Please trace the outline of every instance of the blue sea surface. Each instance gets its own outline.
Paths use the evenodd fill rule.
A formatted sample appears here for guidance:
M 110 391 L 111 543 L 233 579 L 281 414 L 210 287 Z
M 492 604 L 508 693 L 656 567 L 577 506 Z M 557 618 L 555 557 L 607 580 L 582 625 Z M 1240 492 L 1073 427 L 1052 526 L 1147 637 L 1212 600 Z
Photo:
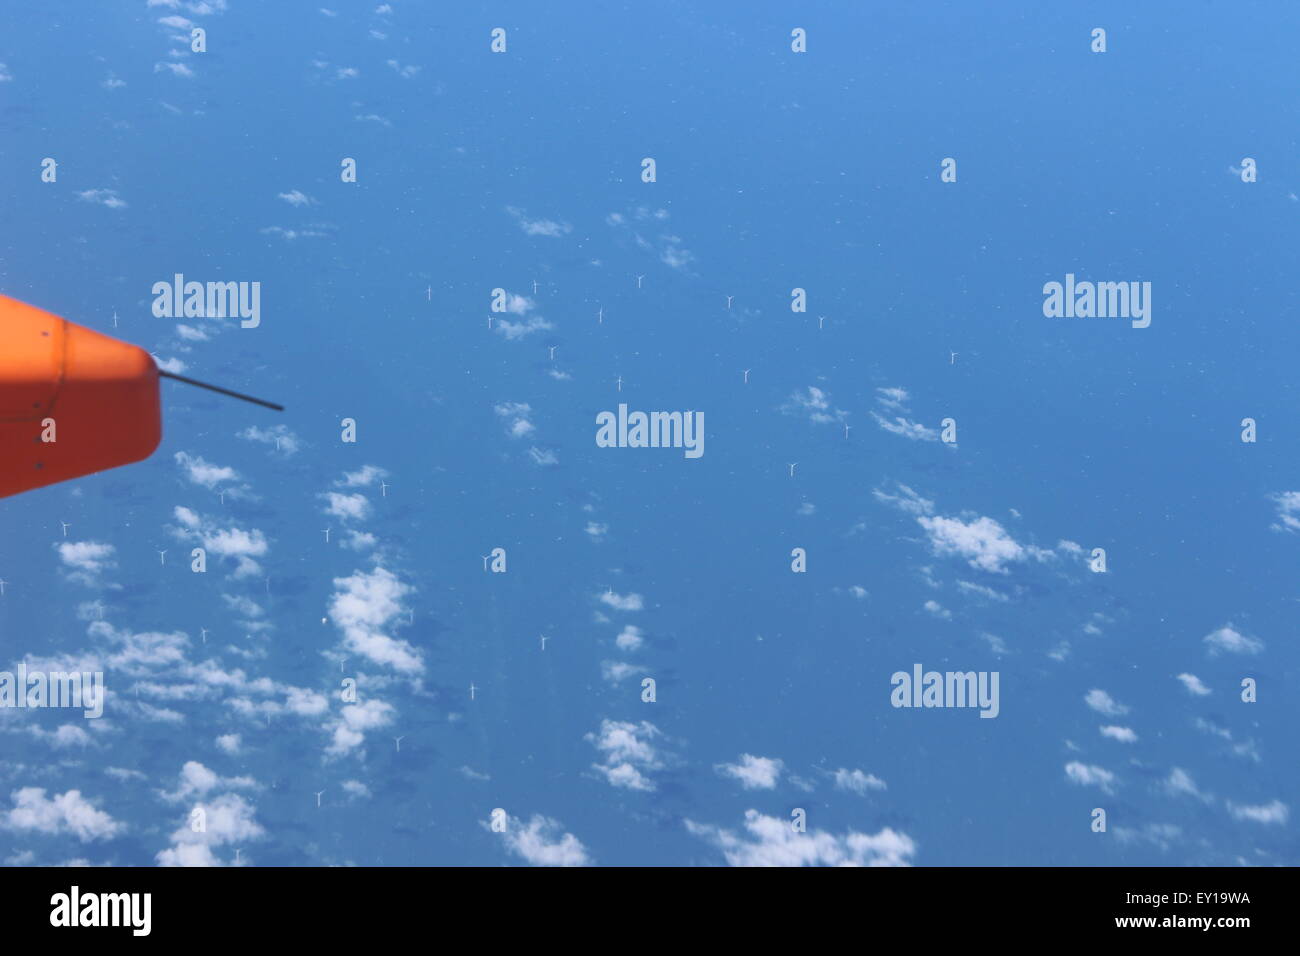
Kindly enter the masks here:
M 478 4 L 114 0 L 97 4 L 9 5 L 0 54 L 0 292 L 151 351 L 163 369 L 285 404 L 283 414 L 164 380 L 164 442 L 148 461 L 0 500 L 0 668 L 103 673 L 105 712 L 0 707 L 0 859 L 9 864 L 204 865 L 1297 865 L 1300 492 L 1297 290 L 1300 154 L 1295 48 L 1300 6 L 1279 2 L 724 3 Z M 704 451 L 597 446 L 597 415 L 630 411 L 702 414 Z M 157 315 L 155 283 L 258 282 L 260 319 Z M 1150 318 L 1046 316 L 1046 284 L 1149 282 Z M 998 706 L 900 707 L 895 674 L 997 674 Z

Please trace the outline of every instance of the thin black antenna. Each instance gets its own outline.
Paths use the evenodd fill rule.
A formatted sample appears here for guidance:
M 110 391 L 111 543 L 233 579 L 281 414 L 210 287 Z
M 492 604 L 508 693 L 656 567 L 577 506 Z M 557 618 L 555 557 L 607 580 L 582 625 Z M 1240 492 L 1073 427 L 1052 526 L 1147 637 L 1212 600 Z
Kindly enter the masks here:
M 171 379 L 219 393 L 262 406 L 278 411 L 284 411 L 284 406 L 224 388 L 165 371 L 159 369 L 159 376 Z

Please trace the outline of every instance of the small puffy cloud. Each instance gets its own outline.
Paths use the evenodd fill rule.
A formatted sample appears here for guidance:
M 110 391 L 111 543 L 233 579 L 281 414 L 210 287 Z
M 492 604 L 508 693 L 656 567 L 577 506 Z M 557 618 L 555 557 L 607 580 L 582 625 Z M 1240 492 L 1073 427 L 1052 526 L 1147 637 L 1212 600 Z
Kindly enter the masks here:
M 535 315 L 527 317 L 524 321 L 518 322 L 500 318 L 495 321 L 493 328 L 508 341 L 517 341 L 537 332 L 550 330 L 554 328 L 553 324 L 540 316 Z
M 1006 564 L 1025 560 L 1026 550 L 1011 538 L 997 521 L 989 517 L 982 517 L 966 522 L 958 518 L 922 515 L 916 520 L 929 533 L 931 547 L 938 555 L 955 555 L 966 559 L 971 567 L 994 573 L 1006 573 Z
M 217 746 L 220 750 L 228 755 L 238 755 L 242 749 L 242 740 L 240 734 L 227 734 L 218 736 L 215 741 Z
M 620 611 L 639 611 L 643 609 L 643 596 L 634 592 L 623 596 L 610 590 L 600 594 L 599 599 L 603 604 Z
M 1114 725 L 1100 726 L 1100 733 L 1105 737 L 1124 743 L 1132 743 L 1137 741 L 1138 737 L 1136 733 L 1130 728 Z
M 233 468 L 211 464 L 198 456 L 192 456 L 184 452 L 177 452 L 173 459 L 179 464 L 188 480 L 205 488 L 214 489 L 222 483 L 238 480 L 239 475 Z
M 368 573 L 357 572 L 347 577 L 332 580 L 336 590 L 330 600 L 329 617 L 343 632 L 346 646 L 349 651 L 376 663 L 388 666 L 401 673 L 414 674 L 425 670 L 419 651 L 407 642 L 382 633 L 404 611 L 402 600 L 413 589 L 381 566 Z
M 615 638 L 616 647 L 626 652 L 636 651 L 642 647 L 644 638 L 641 629 L 634 625 L 628 624 Z
M 565 832 L 557 820 L 534 814 L 526 824 L 512 817 L 507 819 L 506 830 L 500 834 L 508 850 L 532 866 L 586 866 L 592 863 L 588 852 L 579 839 L 571 833 Z
M 934 502 L 922 497 L 910 487 L 900 484 L 896 496 L 879 489 L 873 490 L 873 496 L 880 502 L 894 506 L 909 514 L 916 515 L 928 515 L 934 513 Z
M 1194 696 L 1208 696 L 1212 691 L 1195 675 L 1188 673 L 1182 673 L 1177 675 L 1177 679 L 1182 683 L 1188 692 Z
M 403 65 L 394 59 L 389 59 L 385 63 L 400 76 L 405 79 L 409 79 L 415 77 L 420 71 L 422 67 L 407 64 Z
M 352 530 L 347 535 L 341 542 L 341 546 L 348 549 L 361 552 L 374 550 L 378 543 L 377 536 L 371 533 Z
M 914 841 L 905 834 L 887 827 L 873 835 L 850 830 L 840 835 L 818 830 L 797 834 L 788 820 L 764 815 L 752 809 L 745 812 L 744 835 L 715 826 L 686 821 L 688 832 L 710 842 L 721 850 L 728 864 L 734 867 L 779 866 L 907 866 L 917 850 Z
M 62 542 L 55 547 L 64 566 L 68 571 L 69 579 L 92 587 L 97 586 L 99 575 L 105 571 L 116 567 L 113 557 L 115 553 L 114 546 L 106 543 L 90 541 Z
M 201 544 L 210 556 L 233 559 L 237 564 L 232 576 L 238 578 L 246 577 L 258 573 L 262 568 L 253 558 L 265 556 L 269 551 L 269 545 L 263 533 L 257 529 L 248 530 L 236 527 L 222 528 L 210 519 L 200 515 L 188 508 L 177 506 L 172 513 L 180 526 L 171 528 L 173 536 L 182 541 L 196 541 Z
M 0 827 L 19 832 L 34 832 L 49 835 L 70 834 L 85 843 L 98 839 L 108 839 L 120 833 L 125 827 L 94 806 L 76 789 L 47 798 L 45 788 L 27 787 L 12 792 L 13 808 L 0 813 Z
M 1094 765 L 1086 765 L 1076 760 L 1067 764 L 1065 768 L 1067 779 L 1076 784 L 1084 786 L 1097 786 L 1108 794 L 1113 792 L 1113 787 L 1116 779 L 1113 773 L 1101 767 Z
M 645 668 L 640 666 L 618 661 L 611 661 L 607 660 L 601 662 L 602 677 L 607 681 L 617 684 L 628 678 L 645 672 Z
M 159 866 L 180 867 L 206 867 L 227 865 L 213 850 L 229 844 L 243 844 L 265 837 L 265 830 L 254 818 L 254 808 L 239 794 L 224 794 L 188 809 L 185 822 L 171 835 L 171 846 L 159 852 L 155 858 Z M 190 823 L 191 815 L 194 809 L 202 809 L 205 829 L 196 833 Z
M 1228 808 L 1230 813 L 1235 820 L 1267 824 L 1285 824 L 1289 816 L 1289 807 L 1278 799 L 1267 804 L 1251 806 L 1235 804 L 1229 801 Z
M 901 387 L 876 388 L 878 402 L 885 407 L 891 409 L 903 409 L 908 403 L 910 399 L 909 393 Z
M 281 199 L 293 206 L 299 207 L 313 205 L 316 201 L 311 197 L 296 189 L 289 192 L 277 194 L 277 198 Z
M 366 733 L 390 725 L 393 721 L 394 709 L 390 704 L 374 698 L 370 698 L 359 703 L 346 705 L 342 708 L 339 718 L 328 727 L 332 732 L 332 741 L 326 752 L 335 756 L 347 753 L 361 746 L 364 742 Z
M 1129 708 L 1118 703 L 1106 691 L 1099 689 L 1092 689 L 1084 696 L 1085 703 L 1093 710 L 1105 716 L 1112 717 L 1120 716 L 1128 713 Z
M 368 499 L 359 493 L 348 495 L 332 492 L 327 492 L 318 496 L 326 500 L 325 513 L 345 521 L 350 520 L 363 520 L 369 515 L 370 505 Z
M 154 69 L 154 73 L 165 72 L 170 72 L 172 75 L 184 78 L 193 78 L 195 74 L 193 70 L 186 64 L 179 62 L 160 62 L 155 64 Z
M 526 235 L 557 238 L 566 235 L 572 231 L 572 226 L 568 223 L 545 219 L 529 219 L 524 210 L 513 207 L 507 207 L 507 212 L 515 218 L 521 229 Z
M 256 782 L 250 777 L 224 778 L 197 761 L 188 761 L 183 765 L 176 791 L 162 793 L 163 798 L 169 802 L 179 802 L 196 796 L 201 797 L 205 796 L 213 790 L 219 788 L 224 790 L 256 787 Z
M 938 619 L 949 620 L 952 618 L 952 613 L 933 600 L 928 600 L 923 605 L 923 609 Z
M 175 328 L 177 335 L 182 339 L 188 341 L 209 341 L 210 337 L 207 331 L 184 324 L 178 324 Z
M 864 795 L 871 790 L 884 790 L 888 787 L 884 781 L 871 774 L 864 773 L 861 769 L 850 770 L 843 768 L 835 770 L 833 777 L 835 789 L 851 792 L 860 795 Z
M 604 719 L 598 732 L 585 735 L 585 739 L 593 744 L 602 758 L 602 763 L 593 765 L 613 787 L 652 792 L 656 787 L 647 774 L 663 768 L 665 762 L 653 742 L 663 735 L 656 726 L 646 721 L 636 723 Z
M 343 478 L 335 482 L 336 486 L 347 487 L 369 487 L 386 478 L 389 474 L 385 469 L 372 465 L 366 465 L 357 471 L 345 473 Z
M 1163 783 L 1165 788 L 1170 794 L 1191 796 L 1205 802 L 1210 802 L 1213 797 L 1200 791 L 1190 774 L 1181 768 L 1175 767 Z
M 1277 522 L 1271 526 L 1273 530 L 1300 533 L 1300 490 L 1273 495 L 1272 499 L 1277 507 Z
M 1202 641 L 1209 647 L 1209 656 L 1216 656 L 1221 652 L 1252 655 L 1260 653 L 1264 648 L 1264 643 L 1260 640 L 1237 631 L 1233 625 L 1229 623 L 1205 636 Z
M 715 769 L 720 775 L 737 779 L 745 790 L 775 788 L 784 766 L 780 759 L 760 757 L 742 753 L 739 764 L 716 764 Z
M 300 439 L 285 425 L 275 425 L 268 428 L 263 428 L 252 426 L 238 433 L 236 437 L 272 446 L 275 451 L 287 457 L 296 453 L 300 448 Z
M 806 415 L 810 421 L 821 424 L 842 421 L 848 413 L 832 406 L 830 394 L 815 386 L 809 386 L 803 391 L 795 391 L 780 409 L 784 414 L 799 414 Z
M 892 421 L 873 411 L 872 416 L 881 429 L 891 433 L 911 440 L 930 441 L 937 441 L 940 433 L 934 429 L 900 416 L 896 416 Z
M 522 438 L 535 431 L 535 427 L 528 417 L 531 413 L 531 407 L 527 403 L 507 402 L 499 404 L 494 407 L 495 414 L 507 421 L 507 433 L 513 438 Z
M 78 199 L 107 207 L 113 209 L 122 209 L 127 207 L 127 203 L 120 198 L 116 190 L 110 189 L 91 189 L 82 191 L 76 193 Z

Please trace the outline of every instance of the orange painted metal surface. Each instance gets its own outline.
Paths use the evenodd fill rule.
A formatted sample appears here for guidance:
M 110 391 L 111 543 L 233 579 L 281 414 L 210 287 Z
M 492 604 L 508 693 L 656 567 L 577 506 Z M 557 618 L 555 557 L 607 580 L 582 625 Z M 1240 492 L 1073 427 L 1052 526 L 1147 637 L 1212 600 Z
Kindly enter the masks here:
M 0 497 L 139 461 L 151 455 L 161 441 L 159 372 L 153 358 L 143 349 L 79 326 L 60 317 L 8 297 L 0 296 Z

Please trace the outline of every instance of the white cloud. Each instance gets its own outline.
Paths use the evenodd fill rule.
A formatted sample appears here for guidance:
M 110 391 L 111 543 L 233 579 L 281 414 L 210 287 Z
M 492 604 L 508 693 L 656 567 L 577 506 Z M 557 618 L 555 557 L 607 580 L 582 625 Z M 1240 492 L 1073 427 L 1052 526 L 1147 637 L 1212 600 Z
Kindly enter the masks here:
M 910 395 L 906 390 L 900 387 L 891 387 L 887 388 L 877 388 L 877 401 L 885 407 L 891 409 L 903 409 L 910 400 Z
M 609 590 L 599 596 L 600 601 L 611 608 L 622 611 L 639 611 L 643 609 L 643 598 L 641 594 L 632 593 L 621 595 Z
M 1213 797 L 1200 791 L 1191 776 L 1183 769 L 1174 767 L 1163 785 L 1170 794 L 1191 796 L 1209 803 Z
M 948 620 L 952 619 L 952 613 L 933 600 L 927 600 L 923 606 L 924 610 L 939 619 Z
M 113 557 L 116 549 L 111 544 L 89 541 L 80 542 L 63 542 L 55 545 L 61 560 L 69 572 L 68 576 L 70 580 L 92 587 L 97 586 L 99 576 L 102 572 L 116 567 Z
M 1247 821 L 1268 824 L 1285 824 L 1289 816 L 1289 807 L 1277 799 L 1270 803 L 1265 805 L 1245 806 L 1232 803 L 1227 804 L 1229 811 L 1233 818 L 1240 821 Z
M 220 528 L 214 521 L 182 506 L 174 508 L 174 516 L 181 526 L 172 530 L 173 536 L 182 541 L 199 541 L 210 556 L 234 559 L 237 564 L 233 576 L 237 578 L 246 577 L 260 572 L 260 565 L 252 559 L 266 555 L 269 551 L 269 545 L 260 529 L 246 530 L 238 527 Z
M 1272 496 L 1272 500 L 1276 503 L 1278 511 L 1277 522 L 1271 526 L 1273 530 L 1293 532 L 1300 532 L 1300 491 L 1291 491 Z
M 555 820 L 536 814 L 525 824 L 513 817 L 507 818 L 506 829 L 501 835 L 507 849 L 533 866 L 586 866 L 592 863 L 588 852 L 579 839 L 571 833 L 564 832 L 561 824 Z M 483 826 L 491 826 L 486 821 Z
M 372 698 L 359 703 L 346 705 L 341 710 L 339 718 L 328 726 L 334 736 L 326 752 L 331 755 L 340 755 L 360 747 L 364 742 L 366 733 L 392 724 L 395 710 L 389 703 Z
M 539 316 L 531 316 L 522 322 L 513 322 L 509 320 L 498 318 L 492 327 L 508 341 L 515 341 L 539 331 L 545 331 L 554 328 L 553 324 Z
M 1011 538 L 997 521 L 985 516 L 966 523 L 957 518 L 921 516 L 916 520 L 930 534 L 930 543 L 935 553 L 942 555 L 956 555 L 967 559 L 970 566 L 993 573 L 1005 573 L 1007 563 L 1025 560 L 1026 550 Z
M 205 867 L 226 865 L 224 861 L 214 853 L 214 849 L 229 844 L 242 844 L 263 838 L 265 830 L 254 818 L 254 808 L 238 794 L 224 794 L 212 800 L 198 804 L 187 811 L 186 820 L 171 836 L 171 846 L 159 852 L 155 858 L 159 866 Z M 192 815 L 195 808 L 203 811 L 204 829 L 196 833 L 191 825 Z
M 623 662 L 606 660 L 601 662 L 601 670 L 603 679 L 616 684 L 628 678 L 646 672 L 644 667 Z
M 112 209 L 122 209 L 127 207 L 127 203 L 120 198 L 116 190 L 110 189 L 92 189 L 81 191 L 76 193 L 78 199 L 84 201 L 102 205 Z
M 715 769 L 719 774 L 738 780 L 745 790 L 760 789 L 772 789 L 776 786 L 784 765 L 780 759 L 760 757 L 742 753 L 739 764 L 716 764 Z
M 1086 786 L 1097 786 L 1107 793 L 1111 793 L 1116 778 L 1113 773 L 1101 767 L 1093 765 L 1086 765 L 1080 762 L 1075 761 L 1067 764 L 1065 770 L 1067 778 L 1074 783 Z
M 861 769 L 850 770 L 843 768 L 839 768 L 833 773 L 835 789 L 843 790 L 865 796 L 868 790 L 884 790 L 888 787 L 884 781 L 871 774 L 864 773 Z
M 404 611 L 401 601 L 414 589 L 380 566 L 369 573 L 357 572 L 348 577 L 332 579 L 336 590 L 330 600 L 329 617 L 343 632 L 347 649 L 378 664 L 387 665 L 400 672 L 410 674 L 423 672 L 424 664 L 419 651 L 407 642 L 387 635 L 382 631 Z
M 178 62 L 160 62 L 155 64 L 154 69 L 155 73 L 170 71 L 173 75 L 185 78 L 190 78 L 194 77 L 195 73 L 188 65 Z
M 615 639 L 616 646 L 621 650 L 628 652 L 635 651 L 641 648 L 643 644 L 643 632 L 637 626 L 629 624 L 625 626 Z
M 787 414 L 804 414 L 814 423 L 824 424 L 843 420 L 848 415 L 844 410 L 833 407 L 829 393 L 815 386 L 808 386 L 804 392 L 795 391 L 790 397 L 786 405 L 781 406 L 780 410 Z
M 275 425 L 264 429 L 256 426 L 252 426 L 238 433 L 236 437 L 273 446 L 277 452 L 287 457 L 296 453 L 300 447 L 300 439 L 285 425 Z
M 508 420 L 507 433 L 513 438 L 519 438 L 524 437 L 535 431 L 535 427 L 528 417 L 531 413 L 531 407 L 526 403 L 507 402 L 495 405 L 494 410 L 496 415 Z
M 905 834 L 887 827 L 873 835 L 850 830 L 840 836 L 819 829 L 801 833 L 794 832 L 791 821 L 764 815 L 750 808 L 745 814 L 745 836 L 719 827 L 686 821 L 687 831 L 719 847 L 729 865 L 737 867 L 778 866 L 907 866 L 916 849 L 914 841 Z
M 242 742 L 240 734 L 227 734 L 216 737 L 216 744 L 220 750 L 229 755 L 237 755 L 241 752 Z
M 182 768 L 176 791 L 162 793 L 163 798 L 169 802 L 178 802 L 196 796 L 204 796 L 215 789 L 251 788 L 256 786 L 256 782 L 249 777 L 224 778 L 197 761 L 187 761 Z
M 1132 743 L 1137 741 L 1138 737 L 1132 729 L 1125 727 L 1114 725 L 1100 726 L 1100 733 L 1106 737 L 1124 743 Z
M 389 474 L 385 469 L 372 465 L 366 465 L 357 471 L 345 473 L 343 478 L 336 481 L 335 485 L 343 487 L 369 487 L 386 478 Z
M 871 416 L 883 430 L 912 440 L 935 441 L 939 438 L 939 431 L 897 415 L 892 421 L 873 411 Z
M 1177 679 L 1182 683 L 1189 693 L 1195 696 L 1206 696 L 1211 694 L 1211 690 L 1195 675 L 1188 673 L 1182 673 L 1177 675 Z
M 879 489 L 873 490 L 873 496 L 883 503 L 890 504 L 909 514 L 918 515 L 928 515 L 934 513 L 934 502 L 922 497 L 910 487 L 901 484 L 897 487 L 900 493 L 896 495 L 891 495 Z
M 311 197 L 297 189 L 295 189 L 289 192 L 277 194 L 277 198 L 279 198 L 294 206 L 299 207 L 313 205 L 316 201 Z
M 1209 646 L 1209 656 L 1215 656 L 1221 652 L 1240 654 L 1259 654 L 1264 648 L 1264 643 L 1259 639 L 1239 633 L 1230 623 L 1203 637 L 1203 642 Z
M 655 785 L 646 774 L 663 768 L 665 762 L 652 742 L 663 735 L 655 725 L 645 721 L 638 724 L 604 719 L 598 733 L 590 733 L 583 737 L 594 745 L 603 758 L 603 763 L 592 766 L 614 787 L 645 791 L 655 790 Z
M 1129 707 L 1120 704 L 1116 701 L 1106 692 L 1100 689 L 1092 689 L 1084 697 L 1085 702 L 1089 707 L 1105 716 L 1114 717 L 1123 715 L 1129 712 Z
M 326 492 L 318 496 L 327 500 L 325 513 L 345 521 L 350 520 L 363 520 L 368 517 L 370 506 L 368 499 L 359 493 L 346 495 L 335 492 Z
M 554 237 L 560 237 L 572 232 L 572 226 L 567 223 L 544 219 L 528 219 L 524 210 L 513 207 L 507 207 L 507 211 L 515 218 L 524 233 L 531 236 Z
M 0 814 L 0 827 L 17 831 L 30 831 L 50 835 L 71 834 L 83 843 L 115 836 L 125 828 L 123 824 L 113 820 L 110 815 L 96 808 L 75 789 L 47 798 L 45 788 L 27 787 L 15 791 L 11 794 L 14 804 L 13 809 Z

